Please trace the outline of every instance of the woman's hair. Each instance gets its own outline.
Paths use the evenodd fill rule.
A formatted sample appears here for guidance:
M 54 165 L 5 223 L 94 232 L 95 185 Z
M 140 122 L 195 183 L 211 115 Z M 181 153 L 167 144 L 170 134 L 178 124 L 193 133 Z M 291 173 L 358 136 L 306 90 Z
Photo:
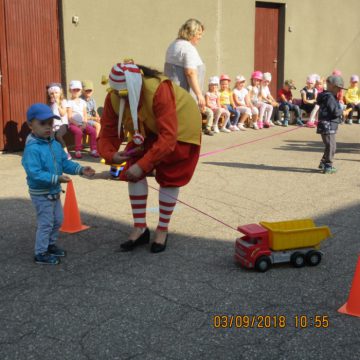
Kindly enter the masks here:
M 195 19 L 189 19 L 183 24 L 179 30 L 178 35 L 178 39 L 190 40 L 200 31 L 204 31 L 205 28 L 203 24 L 199 21 Z
M 144 76 L 145 77 L 156 78 L 160 80 L 160 75 L 163 75 L 163 73 L 155 69 L 150 68 L 143 65 L 141 65 L 137 64 L 137 65 L 142 72 Z

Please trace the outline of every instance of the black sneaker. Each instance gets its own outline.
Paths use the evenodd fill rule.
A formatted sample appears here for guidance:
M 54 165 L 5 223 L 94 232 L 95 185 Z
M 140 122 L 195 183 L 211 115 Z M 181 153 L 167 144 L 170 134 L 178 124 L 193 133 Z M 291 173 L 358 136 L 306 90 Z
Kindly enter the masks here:
M 334 167 L 330 166 L 328 167 L 326 166 L 323 171 L 324 174 L 333 174 L 337 172 L 337 169 Z
M 57 257 L 46 252 L 43 253 L 35 255 L 34 259 L 35 263 L 40 264 L 56 265 L 60 263 L 60 261 Z
M 48 246 L 48 253 L 56 257 L 65 257 L 66 255 L 66 251 L 58 247 L 54 244 Z
M 318 167 L 320 170 L 324 170 L 325 169 L 325 165 L 324 162 L 320 161 L 320 163 Z

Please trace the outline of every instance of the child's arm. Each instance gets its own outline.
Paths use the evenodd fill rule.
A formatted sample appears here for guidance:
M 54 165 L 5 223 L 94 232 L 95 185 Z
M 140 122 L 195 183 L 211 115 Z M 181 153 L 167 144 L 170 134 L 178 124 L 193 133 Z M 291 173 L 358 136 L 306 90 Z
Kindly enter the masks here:
M 212 108 L 212 105 L 210 103 L 210 99 L 207 93 L 205 95 L 205 104 L 206 104 L 205 106 L 209 108 Z
M 64 106 L 63 105 L 62 101 L 59 101 L 58 106 L 59 113 L 61 117 L 65 116 L 67 112 L 67 108 Z
M 95 170 L 88 166 L 84 167 L 77 163 L 71 160 L 68 160 L 67 155 L 63 149 L 61 154 L 62 158 L 62 162 L 63 168 L 64 173 L 74 175 L 81 175 L 92 176 L 95 174 Z M 65 178 L 71 179 L 70 178 L 65 176 Z M 66 181 L 67 182 L 71 180 Z
M 74 121 L 72 117 L 73 115 L 73 111 L 71 107 L 67 107 L 67 109 L 68 121 L 72 124 L 78 126 L 77 122 L 75 120 Z

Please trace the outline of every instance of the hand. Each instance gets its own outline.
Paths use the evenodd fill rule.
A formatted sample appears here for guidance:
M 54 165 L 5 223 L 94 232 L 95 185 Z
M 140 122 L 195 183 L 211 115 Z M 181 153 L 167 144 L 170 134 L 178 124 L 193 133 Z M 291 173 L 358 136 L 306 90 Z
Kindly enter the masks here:
M 205 109 L 206 102 L 204 97 L 201 93 L 198 97 L 198 105 L 201 111 L 204 111 Z
M 87 167 L 83 167 L 82 171 L 82 175 L 89 177 L 90 177 L 94 176 L 95 172 L 95 170 L 89 166 L 85 166 Z
M 130 181 L 135 182 L 139 181 L 143 174 L 143 171 L 138 164 L 134 164 L 127 170 L 125 174 L 127 179 Z
M 87 125 L 86 122 L 83 122 L 80 126 L 81 129 L 84 130 L 85 130 Z
M 67 183 L 71 181 L 71 178 L 69 176 L 65 175 L 60 175 L 58 179 L 59 179 L 59 183 Z
M 130 156 L 126 155 L 126 153 L 125 151 L 122 151 L 118 152 L 113 155 L 112 162 L 116 164 L 120 164 L 129 159 L 130 159 Z

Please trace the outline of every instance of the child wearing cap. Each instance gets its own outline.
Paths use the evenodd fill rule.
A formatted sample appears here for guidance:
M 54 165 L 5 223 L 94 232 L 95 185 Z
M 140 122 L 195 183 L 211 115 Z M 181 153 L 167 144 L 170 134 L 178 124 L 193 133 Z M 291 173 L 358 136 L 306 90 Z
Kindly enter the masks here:
M 347 122 L 348 124 L 352 124 L 352 122 L 353 110 L 357 110 L 358 117 L 358 121 L 360 124 L 360 94 L 358 86 L 359 79 L 359 75 L 352 75 L 350 79 L 350 85 L 349 87 L 345 93 L 345 99 L 347 106 Z
M 238 75 L 235 79 L 235 86 L 233 90 L 233 101 L 237 109 L 240 113 L 240 120 L 238 126 L 240 130 L 246 130 L 245 126 L 245 122 L 249 120 L 252 114 L 250 98 L 249 97 L 249 91 L 245 88 L 245 84 L 246 80 L 244 76 Z
M 343 79 L 339 76 L 330 75 L 326 80 L 327 90 L 318 95 L 317 102 L 319 105 L 319 119 L 317 127 L 317 133 L 321 135 L 325 148 L 323 155 L 320 162 L 319 167 L 323 172 L 325 174 L 331 174 L 336 172 L 336 168 L 333 167 L 333 159 L 336 149 L 336 138 L 335 138 L 339 123 L 341 122 L 341 117 L 343 112 L 336 96 L 340 89 L 344 88 Z
M 27 138 L 24 152 L 22 160 L 22 164 L 27 174 L 27 182 L 31 199 L 37 214 L 37 229 L 35 243 L 35 252 L 34 261 L 39 264 L 50 264 L 55 265 L 59 263 L 59 257 L 65 256 L 65 251 L 56 245 L 59 233 L 59 229 L 63 220 L 63 215 L 60 198 L 61 188 L 61 183 L 66 183 L 71 181 L 70 177 L 62 173 L 91 176 L 96 172 L 90 167 L 84 167 L 68 159 L 66 154 L 59 142 L 55 141 L 52 135 L 52 131 L 54 119 L 60 120 L 59 115 L 54 115 L 50 107 L 41 103 L 35 103 L 27 110 L 27 121 L 32 132 Z
M 269 85 L 272 79 L 271 73 L 268 72 L 263 74 L 263 78 L 261 84 L 261 100 L 264 105 L 261 109 L 265 109 L 260 112 L 259 119 L 261 122 L 266 112 L 266 118 L 264 121 L 264 127 L 271 127 L 275 126 L 271 119 L 272 116 L 276 117 L 276 121 L 279 121 L 279 115 L 278 108 L 279 104 L 276 101 L 272 96 L 270 92 Z M 276 112 L 276 116 L 274 116 L 275 114 Z
M 306 84 L 304 88 L 300 91 L 301 97 L 302 102 L 301 103 L 300 108 L 310 115 L 309 119 L 307 123 L 307 127 L 311 127 L 312 128 L 316 127 L 315 122 L 316 115 L 319 109 L 319 105 L 316 104 L 317 95 L 318 93 L 315 87 L 316 78 L 312 75 L 309 75 L 306 80 Z M 300 122 L 296 124 L 303 127 L 304 123 Z
M 279 106 L 279 110 L 284 112 L 284 120 L 282 124 L 283 126 L 287 127 L 289 123 L 290 119 L 290 111 L 293 111 L 295 115 L 295 119 L 297 124 L 302 124 L 301 117 L 301 112 L 299 106 L 293 103 L 292 89 L 296 89 L 293 80 L 286 80 L 283 86 L 278 93 L 278 97 L 280 105 Z
M 232 92 L 229 87 L 229 84 L 231 80 L 228 75 L 224 74 L 223 73 L 220 77 L 220 103 L 221 107 L 229 111 L 232 116 L 233 116 L 230 120 L 230 124 L 229 129 L 232 131 L 239 131 L 238 124 L 240 116 L 240 112 L 236 109 L 233 100 Z
M 254 71 L 251 75 L 251 83 L 247 88 L 248 92 L 249 90 L 249 95 L 251 103 L 252 115 L 252 126 L 255 130 L 262 129 L 263 127 L 263 122 L 259 120 L 259 109 L 260 109 L 265 106 L 263 105 L 265 104 L 260 101 L 260 85 L 263 77 L 263 73 L 260 71 Z
M 89 80 L 85 80 L 87 81 L 83 81 L 82 85 L 83 89 L 81 97 L 86 103 L 86 107 L 88 123 L 91 126 L 95 128 L 97 137 L 99 135 L 101 127 L 100 124 L 100 117 L 97 111 L 97 108 L 95 100 L 93 97 L 93 88 L 94 90 L 93 82 Z
M 96 137 L 96 129 L 88 124 L 86 106 L 86 102 L 80 98 L 82 86 L 81 82 L 77 80 L 72 80 L 70 83 L 70 87 L 71 99 L 67 103 L 67 109 L 69 124 L 69 130 L 74 134 L 75 142 L 75 158 L 82 158 L 81 149 L 82 151 L 82 138 L 84 133 L 90 135 L 90 147 L 91 151 L 90 155 L 94 157 L 99 157 L 97 150 Z
M 67 102 L 64 97 L 62 88 L 61 84 L 57 83 L 50 83 L 47 87 L 47 103 L 50 107 L 55 115 L 61 118 L 59 119 L 55 118 L 54 121 L 53 131 L 56 139 L 62 146 L 67 155 L 68 159 L 71 159 L 71 156 L 68 150 L 65 142 L 64 137 L 67 132 L 68 127 L 67 108 Z
M 230 115 L 229 111 L 220 105 L 220 98 L 218 90 L 219 82 L 219 78 L 216 76 L 214 76 L 209 78 L 208 92 L 206 92 L 205 97 L 206 107 L 211 109 L 214 115 L 213 129 L 215 133 L 224 132 L 228 133 L 231 131 L 227 129 L 228 122 L 229 124 Z M 224 116 L 224 121 L 219 131 L 219 120 L 221 116 Z

